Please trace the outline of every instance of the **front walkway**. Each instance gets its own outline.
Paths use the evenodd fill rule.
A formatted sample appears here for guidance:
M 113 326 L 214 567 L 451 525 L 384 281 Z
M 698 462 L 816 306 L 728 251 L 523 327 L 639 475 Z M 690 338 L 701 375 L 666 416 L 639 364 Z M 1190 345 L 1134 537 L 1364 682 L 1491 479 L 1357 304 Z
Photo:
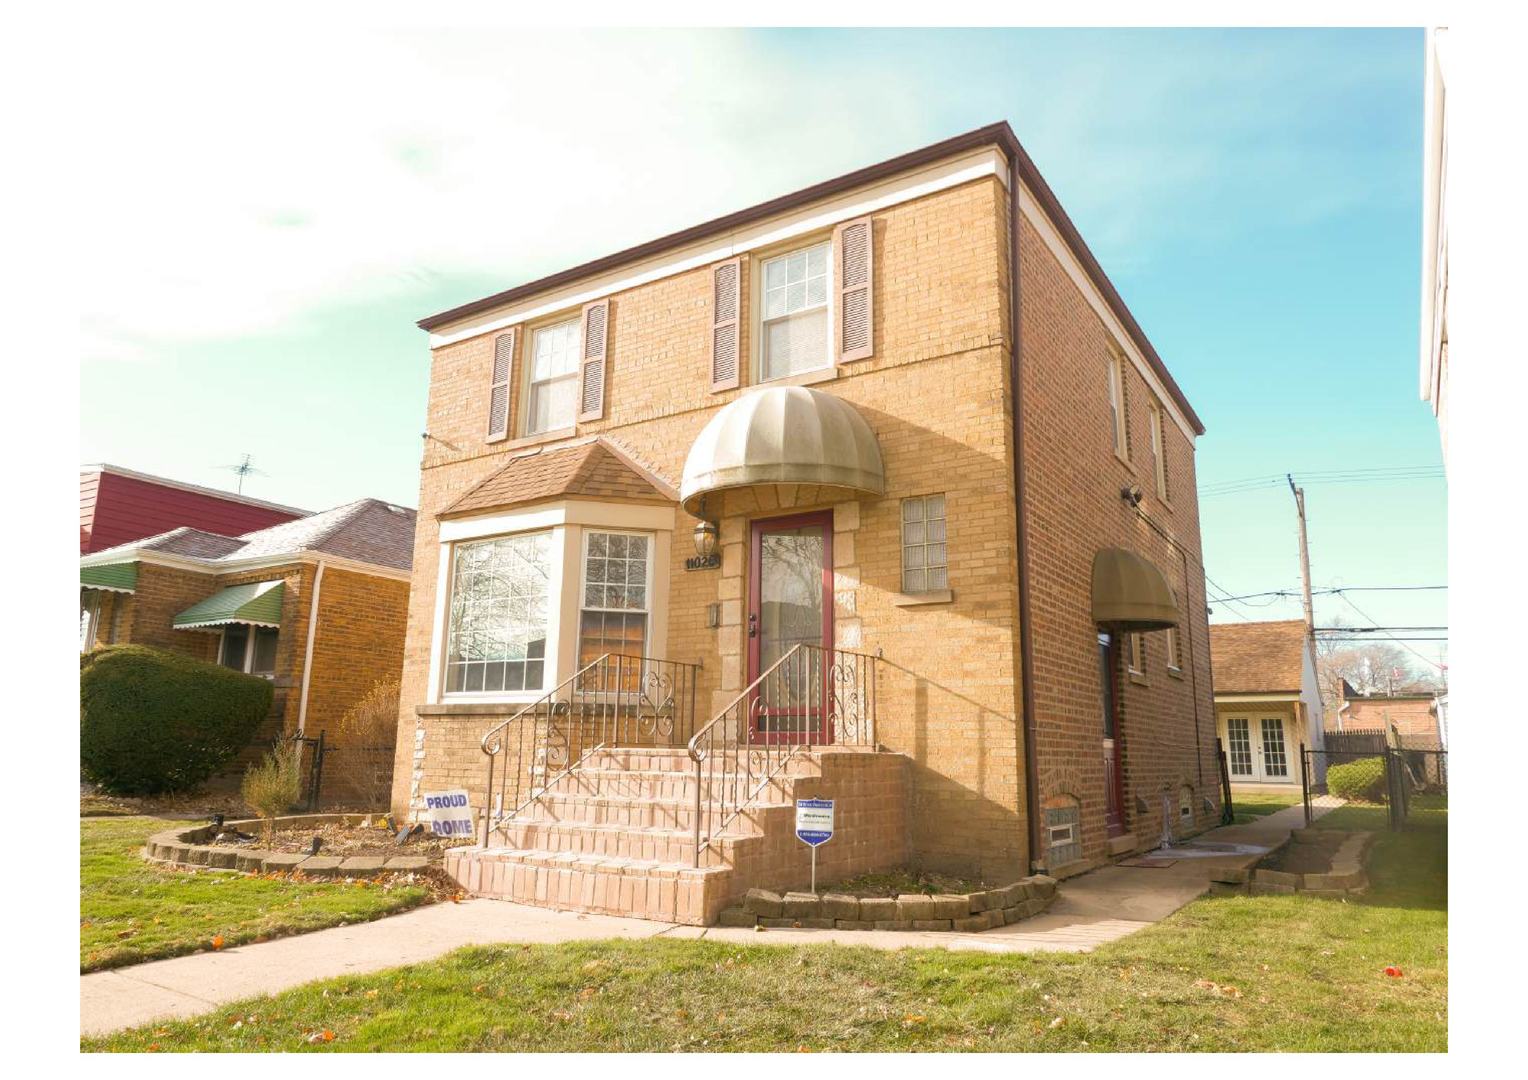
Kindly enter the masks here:
M 555 911 L 494 900 L 436 904 L 372 922 L 314 932 L 260 944 L 146 963 L 80 977 L 81 1035 L 96 1035 L 157 1020 L 194 1016 L 244 998 L 279 992 L 314 980 L 365 973 L 430 960 L 464 945 L 504 943 L 556 943 L 577 940 L 656 937 L 703 938 L 753 944 L 838 943 L 881 948 L 934 947 L 997 952 L 1086 951 L 1159 921 L 1207 890 L 1210 867 L 1251 865 L 1261 852 L 1229 852 L 1205 857 L 1182 857 L 1162 868 L 1107 866 L 1063 883 L 1056 901 L 1046 913 L 1009 926 L 972 934 L 859 931 L 769 930 L 678 926 L 610 916 Z M 1245 824 L 1220 828 L 1198 837 L 1189 845 L 1226 844 L 1266 849 L 1303 824 L 1303 808 L 1297 805 Z M 1340 800 L 1322 799 L 1315 808 L 1318 815 L 1340 804 Z

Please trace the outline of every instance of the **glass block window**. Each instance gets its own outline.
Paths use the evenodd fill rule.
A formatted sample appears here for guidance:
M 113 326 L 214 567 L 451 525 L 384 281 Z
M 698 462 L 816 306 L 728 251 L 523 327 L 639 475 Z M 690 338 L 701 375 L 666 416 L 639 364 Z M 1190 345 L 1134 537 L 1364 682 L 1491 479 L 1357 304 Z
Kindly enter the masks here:
M 445 690 L 449 693 L 482 693 L 544 690 L 553 535 L 550 531 L 521 534 L 456 546 L 447 642 Z
M 902 503 L 902 589 L 904 593 L 923 593 L 948 589 L 948 572 L 946 534 L 946 502 L 943 493 L 904 499 Z
M 826 367 L 830 364 L 829 319 L 829 270 L 832 244 L 824 242 L 763 261 L 762 268 L 761 382 Z
M 1045 809 L 1044 816 L 1046 829 L 1047 861 L 1051 869 L 1082 859 L 1082 848 L 1080 828 L 1080 807 L 1074 805 Z
M 643 534 L 588 531 L 585 535 L 580 632 L 580 668 L 606 653 L 640 657 L 645 655 L 650 598 L 651 537 Z

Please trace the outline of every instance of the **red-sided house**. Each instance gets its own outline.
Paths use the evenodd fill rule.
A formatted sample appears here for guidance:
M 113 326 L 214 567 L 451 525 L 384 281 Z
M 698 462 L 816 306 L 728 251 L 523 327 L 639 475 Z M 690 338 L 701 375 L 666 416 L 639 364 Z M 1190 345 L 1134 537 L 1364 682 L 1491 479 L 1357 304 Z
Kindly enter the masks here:
M 86 554 L 187 526 L 227 536 L 237 536 L 309 515 L 308 511 L 142 473 L 107 464 L 81 466 L 80 473 L 80 555 Z

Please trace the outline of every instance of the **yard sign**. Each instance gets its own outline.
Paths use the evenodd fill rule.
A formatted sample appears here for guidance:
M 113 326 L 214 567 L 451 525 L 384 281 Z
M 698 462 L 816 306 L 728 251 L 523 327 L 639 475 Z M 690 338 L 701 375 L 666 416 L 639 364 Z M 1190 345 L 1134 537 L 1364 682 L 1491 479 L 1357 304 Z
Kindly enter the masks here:
M 812 853 L 812 891 L 816 893 L 816 848 L 831 839 L 834 831 L 834 800 L 818 799 L 797 799 L 796 804 L 796 816 L 795 829 L 798 839 L 810 846 Z
M 473 817 L 467 791 L 460 789 L 424 795 L 425 807 L 429 815 L 431 834 L 442 837 L 456 838 L 475 835 Z

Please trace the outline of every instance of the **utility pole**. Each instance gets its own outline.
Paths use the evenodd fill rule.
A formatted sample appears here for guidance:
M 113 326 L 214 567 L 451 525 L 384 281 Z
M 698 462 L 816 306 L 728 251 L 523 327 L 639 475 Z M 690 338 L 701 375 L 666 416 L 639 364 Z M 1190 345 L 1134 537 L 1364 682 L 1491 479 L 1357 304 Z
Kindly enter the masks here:
M 1307 627 L 1307 640 L 1313 666 L 1316 662 L 1314 631 L 1313 602 L 1312 597 L 1305 508 L 1303 488 L 1296 486 L 1290 474 L 1285 474 L 1296 504 L 1299 527 L 1299 546 L 1302 580 L 1302 587 L 1304 614 Z

